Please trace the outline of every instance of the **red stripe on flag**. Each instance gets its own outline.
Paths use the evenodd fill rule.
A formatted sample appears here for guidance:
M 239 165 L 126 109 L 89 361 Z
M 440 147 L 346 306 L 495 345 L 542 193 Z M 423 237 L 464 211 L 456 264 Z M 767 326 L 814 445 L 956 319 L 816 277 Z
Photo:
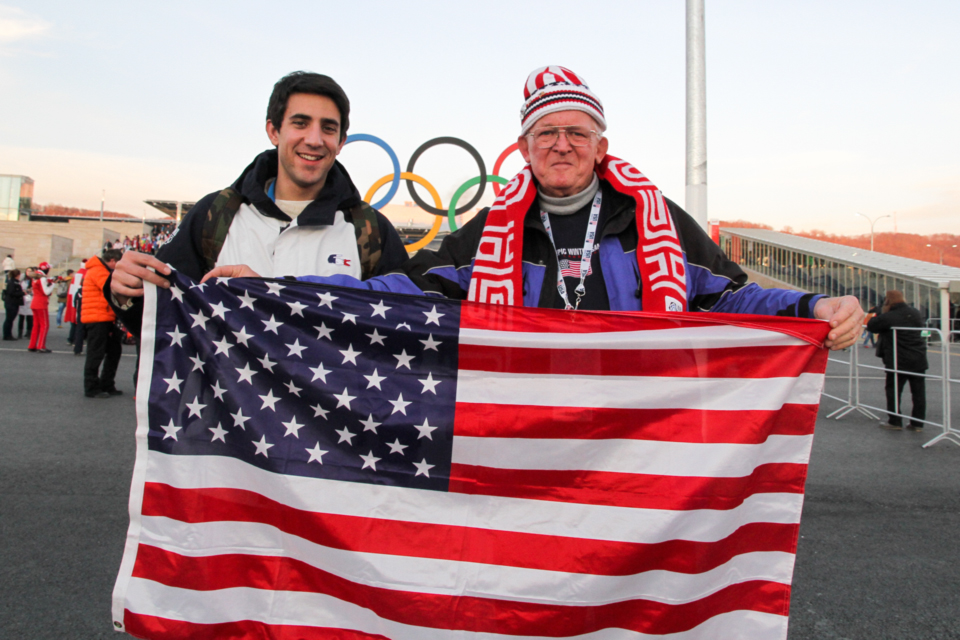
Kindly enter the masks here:
M 236 489 L 178 489 L 164 484 L 146 483 L 142 510 L 143 516 L 159 516 L 190 523 L 235 521 L 261 523 L 322 546 L 352 551 L 438 559 L 597 575 L 629 575 L 652 570 L 698 573 L 710 570 L 743 553 L 775 551 L 795 553 L 798 531 L 797 524 L 753 523 L 742 526 L 726 538 L 713 542 L 697 542 L 677 540 L 646 544 L 577 538 L 318 513 L 292 508 L 253 492 Z
M 808 465 L 788 463 L 772 463 L 758 466 L 751 475 L 740 478 L 719 478 L 647 475 L 611 472 L 501 469 L 461 464 L 452 464 L 449 490 L 459 493 L 562 502 L 664 510 L 692 510 L 696 509 L 729 510 L 739 506 L 752 495 L 764 493 L 803 493 Z
M 186 637 L 195 640 L 222 640 L 226 638 L 258 638 L 274 640 L 390 640 L 384 636 L 369 634 L 351 630 L 297 625 L 273 625 L 257 621 L 247 620 L 226 623 L 204 624 L 139 614 L 124 610 L 124 630 L 127 634 L 140 638 L 149 638 L 155 640 L 181 640 Z
M 487 346 L 461 343 L 459 347 L 459 369 L 466 370 L 523 374 L 670 377 L 705 378 L 762 378 L 795 377 L 803 373 L 822 373 L 823 366 L 814 355 L 821 350 L 811 345 L 791 347 L 767 347 L 748 350 L 739 348 L 648 350 L 618 350 L 561 348 L 553 349 Z
M 677 314 L 673 313 L 624 312 L 582 312 L 574 315 L 562 310 L 519 307 L 463 302 L 461 306 L 461 328 L 520 332 L 565 334 L 636 331 L 718 326 L 734 326 L 785 333 L 817 346 L 822 344 L 830 329 L 827 322 L 813 323 L 807 319 L 760 315 L 711 313 L 708 318 L 696 313 Z
M 148 545 L 140 544 L 132 577 L 155 581 L 168 586 L 199 591 L 241 588 L 319 593 L 369 609 L 382 618 L 404 624 L 434 628 L 489 633 L 558 637 L 590 633 L 609 628 L 621 628 L 649 634 L 665 634 L 686 631 L 717 615 L 737 610 L 748 610 L 784 615 L 789 605 L 790 586 L 780 583 L 756 580 L 733 584 L 693 602 L 673 605 L 641 599 L 590 606 L 527 602 L 459 595 L 455 596 L 396 590 L 359 584 L 295 559 L 238 554 L 197 557 L 184 556 Z
M 696 443 L 761 444 L 770 435 L 813 435 L 818 406 L 813 405 L 785 404 L 780 411 L 713 411 L 682 409 L 631 409 L 525 406 L 521 408 L 510 405 L 459 402 L 456 407 L 455 422 L 455 436 L 511 438 L 522 434 L 524 438 L 565 439 L 628 439 Z

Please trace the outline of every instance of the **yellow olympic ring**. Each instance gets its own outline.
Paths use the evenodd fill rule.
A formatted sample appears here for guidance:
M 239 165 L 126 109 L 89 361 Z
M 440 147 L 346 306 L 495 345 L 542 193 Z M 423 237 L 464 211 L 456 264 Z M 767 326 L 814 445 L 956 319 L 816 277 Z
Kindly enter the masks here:
M 434 186 L 425 179 L 418 175 L 408 172 L 404 172 L 399 175 L 401 179 L 413 181 L 418 183 L 425 187 L 433 198 L 436 207 L 439 209 L 443 208 L 441 199 Z M 435 216 L 435 220 L 432 227 L 422 239 L 410 245 L 406 245 L 407 251 L 417 251 L 423 248 L 435 238 L 439 231 L 442 221 L 444 218 L 440 216 Z M 378 190 L 386 184 L 394 180 L 395 174 L 387 174 L 372 185 L 365 196 L 363 200 L 369 204 Z

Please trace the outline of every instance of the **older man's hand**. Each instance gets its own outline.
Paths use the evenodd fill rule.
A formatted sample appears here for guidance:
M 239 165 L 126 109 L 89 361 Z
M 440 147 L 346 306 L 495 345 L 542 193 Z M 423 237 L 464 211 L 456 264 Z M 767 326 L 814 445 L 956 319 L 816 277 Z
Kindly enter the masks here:
M 125 304 L 128 299 L 143 296 L 143 281 L 149 282 L 163 288 L 169 288 L 169 281 L 157 274 L 169 275 L 171 271 L 170 267 L 153 256 L 133 251 L 126 251 L 114 269 L 111 281 L 111 292 L 120 304 Z
M 831 298 L 822 298 L 815 304 L 814 313 L 815 318 L 828 321 L 831 328 L 824 345 L 832 350 L 838 350 L 846 348 L 856 343 L 862 332 L 862 324 L 865 314 L 857 298 L 853 296 L 844 296 Z
M 201 283 L 204 283 L 213 278 L 218 277 L 230 278 L 251 277 L 257 278 L 261 276 L 246 265 L 224 265 L 215 268 L 203 276 Z

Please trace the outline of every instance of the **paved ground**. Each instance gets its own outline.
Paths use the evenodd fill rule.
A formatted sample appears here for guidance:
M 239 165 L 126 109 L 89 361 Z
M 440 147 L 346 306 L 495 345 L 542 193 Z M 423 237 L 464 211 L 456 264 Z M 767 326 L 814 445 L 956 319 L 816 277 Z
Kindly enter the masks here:
M 66 350 L 65 331 L 52 331 L 50 344 L 57 352 L 47 355 L 28 354 L 25 342 L 0 342 L 0 534 L 0 638 L 53 639 L 119 638 L 111 629 L 110 596 L 121 555 L 127 522 L 127 498 L 134 454 L 133 357 L 123 357 L 117 383 L 125 395 L 107 400 L 85 399 L 81 389 L 83 359 Z M 924 451 L 920 446 L 931 434 L 883 431 L 863 415 L 851 414 L 839 422 L 824 419 L 839 403 L 826 400 L 821 412 L 809 475 L 794 585 L 790 639 L 960 639 L 960 447 L 944 442 Z M 882 380 L 864 381 L 864 397 L 882 407 Z M 845 390 L 845 380 L 829 379 L 827 388 L 835 394 Z M 939 396 L 930 392 L 931 416 L 939 416 Z M 960 372 L 960 357 L 954 356 L 954 369 Z M 829 373 L 843 373 L 833 364 Z

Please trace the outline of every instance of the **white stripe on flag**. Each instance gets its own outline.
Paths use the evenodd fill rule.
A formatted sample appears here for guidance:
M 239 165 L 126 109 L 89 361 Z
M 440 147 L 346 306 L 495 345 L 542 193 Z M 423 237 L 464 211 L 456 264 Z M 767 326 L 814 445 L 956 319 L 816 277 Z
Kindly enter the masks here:
M 753 552 L 736 556 L 726 563 L 706 572 L 693 574 L 656 570 L 625 576 L 594 575 L 384 554 L 349 551 L 325 547 L 261 523 L 239 522 L 185 523 L 162 517 L 144 517 L 141 542 L 179 554 L 194 557 L 235 554 L 293 558 L 353 582 L 373 587 L 452 596 L 465 596 L 562 605 L 591 606 L 640 598 L 670 604 L 686 603 L 701 599 L 727 586 L 752 580 L 771 581 L 790 584 L 795 555 L 783 552 Z
M 634 350 L 653 349 L 658 350 L 681 349 L 754 348 L 776 346 L 809 346 L 808 342 L 788 335 L 766 330 L 725 325 L 656 330 L 591 333 L 560 333 L 516 332 L 466 328 L 460 329 L 460 342 L 464 344 L 509 347 L 560 349 L 566 348 L 618 350 Z
M 793 524 L 799 522 L 803 496 L 798 494 L 759 494 L 749 497 L 738 507 L 728 510 L 700 510 L 678 511 L 539 501 L 532 510 L 529 500 L 491 496 L 460 494 L 282 475 L 264 471 L 232 458 L 217 456 L 177 456 L 151 451 L 146 481 L 168 484 L 178 488 L 216 488 L 227 487 L 255 492 L 290 507 L 322 513 L 376 518 L 406 522 L 417 522 L 579 538 L 640 543 L 655 543 L 677 539 L 704 542 L 720 541 L 743 525 L 756 522 Z
M 249 588 L 233 588 L 211 591 L 196 591 L 170 587 L 147 580 L 132 578 L 127 593 L 127 606 L 134 613 L 189 621 L 202 624 L 212 624 L 242 620 L 252 620 L 275 625 L 298 625 L 352 629 L 371 634 L 379 634 L 395 640 L 449 640 L 453 638 L 476 640 L 516 640 L 518 636 L 427 628 L 389 621 L 378 616 L 370 610 L 329 596 L 309 593 L 261 590 Z M 748 611 L 734 611 L 714 616 L 689 632 L 663 635 L 651 635 L 613 628 L 571 637 L 581 640 L 714 640 L 719 637 L 739 637 L 754 640 L 781 640 L 786 636 L 787 616 Z M 524 640 L 556 640 L 556 638 L 524 636 Z
M 824 380 L 823 374 L 804 373 L 795 378 L 708 378 L 524 374 L 460 370 L 457 382 L 457 402 L 526 406 L 649 409 L 682 409 L 716 411 L 778 410 L 785 404 L 818 404 Z
M 453 463 L 507 469 L 546 470 L 577 470 L 678 476 L 740 478 L 750 475 L 758 465 L 774 463 L 807 464 L 813 436 L 774 436 L 759 444 L 694 443 L 617 439 L 595 440 L 524 439 L 471 437 L 455 437 L 453 448 Z

